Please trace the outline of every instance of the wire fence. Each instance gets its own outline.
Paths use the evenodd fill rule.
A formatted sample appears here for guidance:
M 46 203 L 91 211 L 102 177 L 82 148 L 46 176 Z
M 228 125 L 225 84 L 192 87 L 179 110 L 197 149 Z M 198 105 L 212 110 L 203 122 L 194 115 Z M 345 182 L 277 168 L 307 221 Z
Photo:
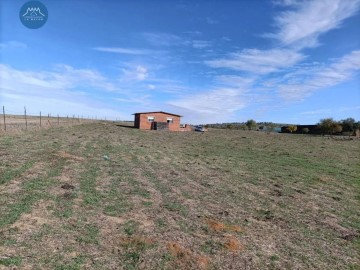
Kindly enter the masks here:
M 82 124 L 82 123 L 98 121 L 107 119 L 98 119 L 96 116 L 94 117 L 79 115 L 58 115 L 60 114 L 53 115 L 46 113 L 40 112 L 36 114 L 33 112 L 29 114 L 25 106 L 23 112 L 15 111 L 8 110 L 5 106 L 2 106 L 0 114 L 0 134 L 7 133 L 21 132 L 28 130 L 36 130 L 50 128 L 60 126 L 68 126 Z

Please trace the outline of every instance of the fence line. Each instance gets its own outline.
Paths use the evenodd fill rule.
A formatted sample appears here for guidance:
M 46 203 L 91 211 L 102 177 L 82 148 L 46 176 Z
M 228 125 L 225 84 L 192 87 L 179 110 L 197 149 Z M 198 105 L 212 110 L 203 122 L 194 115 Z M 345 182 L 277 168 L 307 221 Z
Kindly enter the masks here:
M 99 121 L 103 120 L 97 116 L 91 117 L 83 118 L 83 115 L 77 115 L 73 114 L 70 118 L 69 114 L 62 116 L 59 114 L 53 116 L 49 113 L 47 114 L 47 118 L 44 123 L 44 115 L 41 110 L 38 115 L 34 114 L 29 114 L 25 105 L 23 113 L 16 112 L 10 111 L 5 109 L 5 106 L 2 106 L 2 111 L 3 117 L 0 118 L 0 133 L 15 131 L 40 129 L 53 127 L 65 125 L 77 125 L 82 123 L 95 121 Z M 106 122 L 106 116 L 105 119 Z

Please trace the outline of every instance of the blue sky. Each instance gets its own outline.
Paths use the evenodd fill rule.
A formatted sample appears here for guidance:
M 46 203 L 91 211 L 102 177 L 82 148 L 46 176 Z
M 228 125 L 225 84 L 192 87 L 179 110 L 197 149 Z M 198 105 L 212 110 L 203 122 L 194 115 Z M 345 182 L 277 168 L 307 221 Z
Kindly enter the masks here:
M 317 123 L 321 118 L 332 117 L 337 120 L 351 117 L 360 120 L 360 36 L 358 28 L 360 24 L 360 0 L 327 0 L 307 1 L 285 0 L 224 0 L 208 1 L 144 0 L 106 0 L 46 0 L 40 1 L 47 7 L 49 16 L 45 25 L 38 29 L 27 29 L 19 20 L 20 7 L 27 1 L 11 0 L 1 0 L 0 5 L 0 105 L 4 105 L 9 113 L 21 113 L 25 105 L 29 113 L 36 114 L 40 111 L 54 115 L 81 115 L 101 118 L 131 120 L 134 112 L 163 110 L 184 115 L 183 122 L 193 123 L 240 122 L 251 118 L 257 121 L 268 121 L 299 124 Z

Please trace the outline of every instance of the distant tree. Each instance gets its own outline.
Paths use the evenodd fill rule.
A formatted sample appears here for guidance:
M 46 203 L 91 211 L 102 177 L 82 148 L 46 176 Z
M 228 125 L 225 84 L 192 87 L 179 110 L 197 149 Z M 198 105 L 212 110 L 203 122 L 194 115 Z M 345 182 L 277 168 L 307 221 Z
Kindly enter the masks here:
M 331 135 L 335 133 L 340 133 L 342 130 L 342 126 L 336 121 L 331 118 L 327 118 L 325 119 L 321 119 L 318 125 L 321 130 L 323 134 L 327 134 Z
M 291 125 L 287 127 L 287 130 L 291 132 L 292 133 L 297 131 L 297 126 L 295 125 Z
M 347 119 L 341 121 L 342 129 L 345 132 L 353 132 L 357 129 L 355 128 L 356 124 L 355 119 L 351 118 L 347 118 Z
M 244 124 L 248 127 L 249 130 L 252 130 L 256 128 L 256 121 L 252 119 L 251 119 L 249 120 Z
M 266 129 L 267 133 L 269 133 L 273 131 L 275 129 L 276 125 L 276 124 L 269 122 L 271 123 L 267 123 L 266 125 Z
M 359 129 L 360 129 L 360 121 L 359 121 L 355 123 L 354 124 L 354 129 L 355 131 Z
M 309 128 L 303 128 L 302 131 L 302 133 L 306 134 L 309 133 L 310 129 L 309 131 Z

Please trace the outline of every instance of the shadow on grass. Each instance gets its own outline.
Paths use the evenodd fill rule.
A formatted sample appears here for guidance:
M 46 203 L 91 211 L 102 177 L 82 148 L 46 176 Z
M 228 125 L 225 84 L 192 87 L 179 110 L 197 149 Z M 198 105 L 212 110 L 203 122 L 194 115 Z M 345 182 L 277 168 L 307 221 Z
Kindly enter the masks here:
M 128 125 L 117 124 L 116 126 L 119 127 L 131 128 L 133 129 L 136 127 Z

